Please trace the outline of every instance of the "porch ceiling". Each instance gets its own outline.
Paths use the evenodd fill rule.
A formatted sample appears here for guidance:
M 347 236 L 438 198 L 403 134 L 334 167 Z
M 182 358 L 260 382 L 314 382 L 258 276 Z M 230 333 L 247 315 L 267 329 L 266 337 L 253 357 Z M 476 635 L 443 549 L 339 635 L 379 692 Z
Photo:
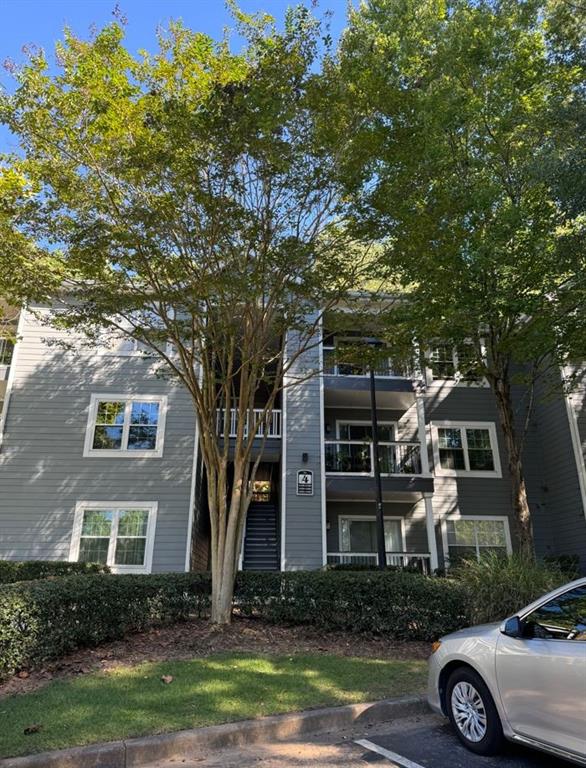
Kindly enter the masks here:
M 331 500 L 351 500 L 374 501 L 375 494 L 374 477 L 351 477 L 347 476 L 341 477 L 326 476 L 326 499 Z M 434 488 L 434 482 L 432 477 L 406 476 L 404 477 L 387 477 L 382 479 L 383 500 L 413 502 L 419 500 L 424 493 L 432 493 Z
M 332 407 L 370 407 L 370 385 L 369 378 L 364 376 L 326 376 L 324 378 L 324 405 Z M 415 391 L 414 382 L 409 379 L 377 377 L 376 384 L 376 391 L 377 407 L 400 410 L 407 410 L 415 401 Z

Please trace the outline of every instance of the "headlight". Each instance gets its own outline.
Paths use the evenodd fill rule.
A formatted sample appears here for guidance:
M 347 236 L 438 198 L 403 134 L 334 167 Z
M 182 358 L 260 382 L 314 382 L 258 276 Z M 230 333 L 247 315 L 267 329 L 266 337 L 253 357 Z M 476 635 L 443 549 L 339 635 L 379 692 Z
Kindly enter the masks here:
M 432 654 L 436 652 L 440 648 L 442 644 L 439 640 L 432 643 L 431 650 Z

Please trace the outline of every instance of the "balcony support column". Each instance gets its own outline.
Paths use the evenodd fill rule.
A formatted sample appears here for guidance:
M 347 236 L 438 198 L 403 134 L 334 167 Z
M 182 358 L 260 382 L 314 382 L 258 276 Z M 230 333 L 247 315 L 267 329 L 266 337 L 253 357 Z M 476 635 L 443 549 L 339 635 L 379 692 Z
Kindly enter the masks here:
M 424 493 L 424 498 L 426 517 L 426 527 L 430 557 L 430 566 L 432 573 L 439 567 L 437 544 L 435 532 L 435 528 L 433 506 L 433 502 L 432 500 L 433 494 L 429 493 Z

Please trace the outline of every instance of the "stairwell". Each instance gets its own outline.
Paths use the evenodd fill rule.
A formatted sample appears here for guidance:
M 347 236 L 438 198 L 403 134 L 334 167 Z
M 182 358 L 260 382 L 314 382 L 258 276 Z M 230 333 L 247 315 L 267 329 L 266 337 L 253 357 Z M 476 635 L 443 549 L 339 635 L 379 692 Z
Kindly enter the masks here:
M 268 502 L 253 502 L 249 506 L 247 517 L 243 557 L 243 570 L 276 571 L 280 569 L 280 562 L 277 508 L 275 504 Z

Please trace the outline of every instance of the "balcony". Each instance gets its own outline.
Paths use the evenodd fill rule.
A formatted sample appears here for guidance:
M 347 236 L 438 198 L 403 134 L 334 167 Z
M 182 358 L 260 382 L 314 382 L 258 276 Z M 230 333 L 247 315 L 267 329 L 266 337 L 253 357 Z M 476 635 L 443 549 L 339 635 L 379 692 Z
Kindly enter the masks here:
M 282 411 L 279 409 L 274 409 L 270 415 L 266 423 L 266 419 L 258 425 L 254 437 L 259 438 L 266 436 L 267 439 L 281 438 Z M 237 409 L 230 409 L 229 418 L 229 438 L 235 438 L 237 435 L 238 419 L 238 413 Z M 217 409 L 217 433 L 220 437 L 224 436 L 225 411 L 222 409 Z M 253 422 L 257 422 L 262 416 L 264 409 L 260 408 L 254 410 Z M 250 419 L 248 416 L 244 431 L 245 437 L 248 437 Z
M 368 368 L 365 364 L 336 361 L 334 347 L 323 347 L 323 356 L 324 405 L 332 407 L 370 407 L 370 378 Z M 415 401 L 416 383 L 419 376 L 416 371 L 411 371 L 389 359 L 379 364 L 375 371 L 376 381 L 377 400 L 379 407 L 406 411 Z
M 325 469 L 327 474 L 361 475 L 374 476 L 374 443 L 355 440 L 327 440 L 325 444 Z M 422 474 L 421 457 L 421 447 L 419 442 L 395 441 L 393 442 L 379 442 L 379 460 L 381 475 L 418 475 Z
M 389 567 L 414 569 L 426 574 L 431 573 L 430 562 L 430 553 L 397 552 L 386 552 L 386 562 Z M 378 560 L 377 554 L 372 552 L 327 552 L 327 565 L 348 565 L 371 566 L 376 567 Z
M 356 376 L 365 377 L 370 375 L 369 367 L 362 363 L 344 362 L 338 362 L 336 359 L 336 348 L 323 346 L 323 373 L 327 376 Z M 390 358 L 381 362 L 374 371 L 377 377 L 389 378 L 412 379 L 414 374 L 407 366 L 394 363 Z

